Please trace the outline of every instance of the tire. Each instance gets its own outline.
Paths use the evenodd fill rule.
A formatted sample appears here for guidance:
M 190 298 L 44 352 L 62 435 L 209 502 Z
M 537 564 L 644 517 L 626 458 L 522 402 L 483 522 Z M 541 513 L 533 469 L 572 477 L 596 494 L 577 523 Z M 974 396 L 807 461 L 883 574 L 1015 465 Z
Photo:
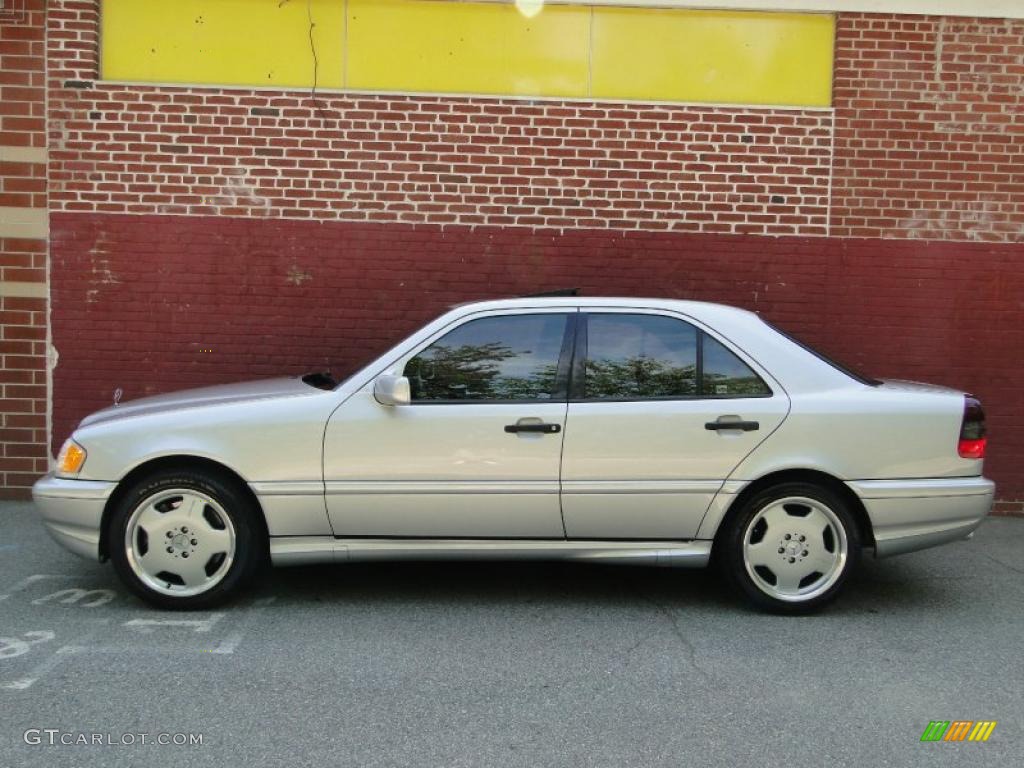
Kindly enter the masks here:
M 760 609 L 783 614 L 804 614 L 814 612 L 835 599 L 858 564 L 861 552 L 859 528 L 844 499 L 829 488 L 809 483 L 793 482 L 773 486 L 757 493 L 745 502 L 724 529 L 719 561 L 727 577 L 743 596 Z
M 239 484 L 204 469 L 160 470 L 126 488 L 112 512 L 107 529 L 110 558 L 118 575 L 130 590 L 150 604 L 164 609 L 201 610 L 219 605 L 237 595 L 268 562 L 268 541 L 260 513 Z

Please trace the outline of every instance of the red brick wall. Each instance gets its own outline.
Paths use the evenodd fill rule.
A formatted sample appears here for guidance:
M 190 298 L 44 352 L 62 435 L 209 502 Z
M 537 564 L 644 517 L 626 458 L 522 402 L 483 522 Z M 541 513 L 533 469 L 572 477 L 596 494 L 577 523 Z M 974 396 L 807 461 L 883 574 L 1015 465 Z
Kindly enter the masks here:
M 48 468 L 47 414 L 48 402 L 46 362 L 46 237 L 28 237 L 12 227 L 28 213 L 46 211 L 45 14 L 44 0 L 9 0 L 0 11 L 0 207 L 5 208 L 0 226 L 0 497 L 23 497 L 34 479 Z
M 0 314 L 2 366 L 0 370 L 3 392 L 0 407 L 3 423 L 0 433 L 3 454 L 0 460 L 0 497 L 23 497 L 27 488 L 47 469 L 48 459 L 47 433 L 46 328 L 46 298 L 0 296 Z
M 0 159 L 0 206 L 9 207 L 46 208 L 46 164 L 41 162 L 27 162 L 22 159 L 6 159 Z M 28 109 L 33 106 L 31 102 L 8 102 L 0 101 L 0 112 L 18 109 Z M 30 141 L 33 137 L 31 133 L 23 132 L 18 137 L 24 141 Z M 0 87 L 0 92 L 17 92 L 18 89 Z M 5 93 L 0 93 L 0 99 L 6 98 Z
M 329 219 L 359 221 L 577 228 L 647 229 L 764 234 L 825 234 L 832 117 L 829 113 L 711 108 L 392 96 L 319 96 L 317 105 L 302 94 L 106 85 L 54 82 L 51 99 L 61 138 L 52 155 L 51 198 L 54 210 Z
M 1024 45 L 1024 20 L 1011 20 L 840 14 L 838 18 L 834 95 L 836 124 L 834 173 L 831 203 L 831 235 L 840 236 L 1007 242 L 1024 242 Z
M 1024 388 L 1019 387 L 1019 360 L 1024 348 L 1024 270 L 1016 269 L 1020 249 L 1011 245 L 705 235 L 641 232 L 611 234 L 601 230 L 547 231 L 207 217 L 54 214 L 53 333 L 61 361 L 56 371 L 55 441 L 63 439 L 82 415 L 110 404 L 114 388 L 123 387 L 125 399 L 187 386 L 332 368 L 338 374 L 352 369 L 456 302 L 578 285 L 588 295 L 650 295 L 718 301 L 750 308 L 874 375 L 934 381 L 976 393 L 986 405 L 992 430 L 990 469 L 1006 498 L 1024 498 L 1019 458 L 1024 455 Z
M 0 10 L 0 146 L 24 146 L 45 147 L 45 31 L 45 0 L 9 0 Z

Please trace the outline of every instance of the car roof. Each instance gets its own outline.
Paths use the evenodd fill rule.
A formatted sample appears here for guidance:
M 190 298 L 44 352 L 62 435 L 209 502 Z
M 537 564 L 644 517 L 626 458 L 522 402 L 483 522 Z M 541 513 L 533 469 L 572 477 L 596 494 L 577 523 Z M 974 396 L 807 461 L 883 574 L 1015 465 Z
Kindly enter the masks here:
M 700 316 L 711 314 L 717 315 L 756 316 L 753 312 L 729 305 L 709 302 L 676 299 L 644 297 L 549 296 L 527 297 L 478 301 L 456 305 L 453 309 L 477 311 L 486 311 L 503 309 L 553 307 L 601 307 L 655 309 L 669 309 L 684 313 Z

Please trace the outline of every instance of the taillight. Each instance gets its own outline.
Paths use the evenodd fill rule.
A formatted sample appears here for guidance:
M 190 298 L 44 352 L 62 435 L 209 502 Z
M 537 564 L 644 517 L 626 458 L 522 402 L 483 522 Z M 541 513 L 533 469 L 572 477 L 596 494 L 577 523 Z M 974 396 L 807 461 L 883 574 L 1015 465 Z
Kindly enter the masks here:
M 958 444 L 958 452 L 960 457 L 968 459 L 984 459 L 987 441 L 985 416 L 980 401 L 966 394 L 963 419 Z

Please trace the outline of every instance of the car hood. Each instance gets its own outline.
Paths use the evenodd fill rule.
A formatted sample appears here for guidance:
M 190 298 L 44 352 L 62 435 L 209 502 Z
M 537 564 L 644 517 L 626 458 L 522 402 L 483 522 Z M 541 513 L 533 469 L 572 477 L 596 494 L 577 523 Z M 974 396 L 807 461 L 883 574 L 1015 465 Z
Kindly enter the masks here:
M 305 384 L 300 377 L 282 377 L 270 379 L 192 389 L 141 398 L 103 409 L 84 418 L 78 426 L 86 426 L 122 418 L 153 414 L 161 412 L 275 398 L 324 394 L 324 390 Z

